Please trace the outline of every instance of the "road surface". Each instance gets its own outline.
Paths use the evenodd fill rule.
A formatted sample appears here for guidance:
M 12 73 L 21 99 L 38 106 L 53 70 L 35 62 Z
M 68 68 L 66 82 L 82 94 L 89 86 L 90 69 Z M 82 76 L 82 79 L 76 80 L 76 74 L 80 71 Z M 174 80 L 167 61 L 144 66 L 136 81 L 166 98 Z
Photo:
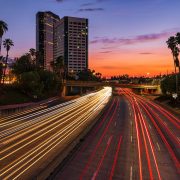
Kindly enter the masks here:
M 112 91 L 110 87 L 106 87 L 98 92 L 91 93 L 80 98 L 61 104 L 46 108 L 41 106 L 40 107 L 0 119 L 0 179 L 31 179 L 37 176 L 54 158 L 68 147 L 70 143 L 72 143 L 94 120 L 97 115 L 109 101 Z
M 57 180 L 61 179 L 72 180 L 70 179 L 76 180 L 89 179 L 93 180 L 112 179 L 131 179 L 129 180 L 138 179 L 160 179 L 175 180 L 180 178 L 179 173 L 180 168 L 179 159 L 179 137 L 180 120 L 158 105 L 135 94 L 128 89 L 119 89 L 118 94 L 120 95 L 113 97 L 107 111 L 106 111 L 92 130 L 86 137 L 84 141 L 76 151 L 67 158 L 65 162 L 59 165 L 59 166 L 49 178 Z

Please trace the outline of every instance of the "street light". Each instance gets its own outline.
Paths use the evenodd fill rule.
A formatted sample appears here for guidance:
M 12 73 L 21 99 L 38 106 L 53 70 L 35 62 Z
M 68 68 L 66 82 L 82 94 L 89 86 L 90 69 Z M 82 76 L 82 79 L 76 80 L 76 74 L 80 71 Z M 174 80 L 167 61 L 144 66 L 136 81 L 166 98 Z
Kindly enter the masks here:
M 179 67 L 179 61 L 178 57 L 179 53 L 179 50 L 176 46 L 175 50 L 174 63 L 175 69 L 176 83 L 176 94 L 178 94 L 178 89 L 179 91 L 178 86 L 178 74 L 176 68 Z M 179 71 L 179 73 L 180 73 L 180 72 Z

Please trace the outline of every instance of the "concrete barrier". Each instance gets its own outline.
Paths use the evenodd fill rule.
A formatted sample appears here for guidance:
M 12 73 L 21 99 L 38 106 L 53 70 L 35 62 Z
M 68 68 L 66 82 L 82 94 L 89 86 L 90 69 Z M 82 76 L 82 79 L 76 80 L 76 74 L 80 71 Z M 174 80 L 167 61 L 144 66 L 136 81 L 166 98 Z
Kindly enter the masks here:
M 34 107 L 35 105 L 35 103 L 23 103 L 25 104 L 13 105 L 9 105 L 1 106 L 0 109 L 0 117 L 8 116 L 9 115 L 20 112 L 27 110 Z

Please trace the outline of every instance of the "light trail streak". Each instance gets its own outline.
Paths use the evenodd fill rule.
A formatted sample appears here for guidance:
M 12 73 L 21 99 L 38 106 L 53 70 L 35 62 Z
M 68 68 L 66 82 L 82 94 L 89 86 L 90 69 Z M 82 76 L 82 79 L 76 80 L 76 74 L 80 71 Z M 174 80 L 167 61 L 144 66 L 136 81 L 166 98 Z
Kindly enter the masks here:
M 61 109 L 60 110 L 57 108 L 61 108 L 68 105 L 70 104 L 84 102 L 82 101 L 87 100 L 89 99 L 87 98 L 92 96 L 92 94 L 88 94 L 87 96 L 84 96 L 80 98 L 66 102 L 52 107 L 44 109 L 40 111 L 21 117 L 17 118 L 16 119 L 12 121 L 12 120 L 9 122 L 7 122 L 0 124 L 0 127 L 2 127 L 13 124 L 19 122 L 21 122 L 23 120 L 28 120 L 26 119 L 31 118 L 35 116 L 40 115 L 43 113 L 47 113 L 46 114 L 51 111 L 53 110 L 57 110 L 58 113 L 58 110 L 61 111 Z M 55 112 L 53 112 L 48 115 L 51 115 L 53 113 Z M 69 107 L 64 107 L 67 108 Z
M 118 143 L 116 151 L 114 158 L 113 164 L 111 170 L 109 179 L 112 180 L 113 178 L 114 173 L 118 158 L 118 155 L 119 153 L 122 140 L 122 135 L 120 135 L 118 142 Z
M 168 119 L 170 123 L 171 122 L 176 128 L 180 129 L 180 124 L 179 126 L 180 120 L 180 119 L 179 119 L 174 116 L 168 111 L 160 106 L 156 104 L 151 101 L 137 95 L 129 91 L 128 90 L 129 95 L 134 96 L 143 102 L 147 102 L 146 103 L 151 105 L 158 111 Z M 127 93 L 127 90 L 126 91 Z M 152 108 L 151 109 L 152 111 Z
M 72 129 L 68 130 L 66 129 L 62 132 L 63 136 L 61 137 L 62 139 L 59 138 L 59 139 L 52 141 L 54 142 L 50 145 L 45 145 L 47 144 L 43 145 L 43 147 L 46 147 L 41 151 L 39 152 L 41 153 L 36 153 L 35 156 L 33 156 L 28 162 L 28 160 L 23 163 L 23 165 L 18 168 L 11 173 L 7 176 L 4 178 L 8 178 L 13 175 L 18 171 L 22 169 L 23 167 L 24 166 L 28 164 L 29 163 L 30 165 L 22 171 L 20 173 L 19 172 L 17 176 L 13 177 L 13 179 L 16 179 L 17 178 L 22 174 L 28 169 L 41 159 L 48 153 L 58 145 L 71 134 L 73 134 L 71 133 L 78 129 L 77 128 L 78 127 L 79 127 L 85 122 L 81 122 L 81 124 L 76 122 L 74 122 L 73 125 L 74 125 L 73 128 Z M 39 148 L 36 150 L 30 154 L 28 154 L 28 157 L 33 154 L 38 150 L 39 150 Z M 42 154 L 38 159 L 34 160 L 34 159 L 40 155 L 41 154 Z M 16 165 L 20 163 L 23 160 L 20 160 Z M 47 150 L 43 155 L 42 153 L 46 150 Z M 59 137 L 59 134 L 55 135 L 58 137 Z M 1 176 L 5 173 L 1 174 L 0 175 Z M 53 147 L 51 147 L 49 146 L 52 146 L 53 144 Z M 42 146 L 41 146 L 40 148 L 42 148 Z M 48 149 L 50 147 L 49 151 Z M 76 127 L 75 129 L 74 127 Z M 26 156 L 25 158 L 27 158 Z M 58 144 L 55 144 L 56 143 Z M 34 162 L 31 162 L 32 161 Z
M 112 114 L 111 118 L 105 128 L 102 135 L 101 136 L 98 142 L 93 150 L 93 151 L 89 158 L 88 159 L 88 160 L 83 170 L 82 171 L 82 172 L 79 179 L 80 179 L 82 180 L 87 171 L 87 168 L 88 170 L 90 164 L 92 161 L 95 154 L 103 139 L 112 121 L 115 115 L 116 110 L 117 112 L 118 103 L 117 101 L 116 106 Z
M 147 121 L 150 121 L 153 125 L 153 129 L 155 126 L 155 130 L 157 131 L 165 145 L 165 146 L 177 169 L 178 173 L 180 172 L 179 170 L 180 168 L 180 164 L 177 157 L 176 156 L 175 152 L 176 150 L 170 146 L 172 145 L 167 141 L 176 142 L 176 146 L 177 144 L 179 148 L 178 137 L 175 136 L 176 131 L 173 134 L 170 130 L 169 126 L 165 126 L 164 123 L 165 120 L 169 120 L 169 119 L 171 115 L 170 113 L 165 114 L 166 110 L 164 110 L 164 112 L 162 107 L 160 111 L 157 106 L 155 107 L 151 104 L 149 103 L 152 101 L 148 101 L 144 98 L 141 98 L 133 93 L 131 91 L 130 93 L 125 90 L 124 92 L 125 96 L 130 100 L 128 101 L 133 101 L 137 102 L 138 107 L 140 103 L 141 106 L 143 106 L 143 111 L 142 110 L 140 110 L 141 114 L 142 122 L 146 132 L 153 157 L 154 163 L 156 168 L 157 176 L 158 174 L 158 179 L 162 179 L 160 173 L 160 171 L 158 165 L 157 159 L 156 159 L 154 147 L 148 127 L 152 128 L 150 127 L 152 126 L 147 126 Z M 148 116 L 145 116 L 144 113 L 141 112 L 145 111 Z M 177 126 L 173 126 L 176 128 L 177 128 Z M 176 121 L 178 120 L 176 117 Z M 172 115 L 171 119 L 173 117 Z M 160 119 L 163 118 L 165 119 Z M 171 137 L 173 137 L 174 135 L 174 138 Z M 168 138 L 169 140 L 166 139 Z M 156 113 L 155 111 L 156 109 Z M 153 118 L 152 116 L 153 114 Z
M 0 127 L 4 127 L 6 125 L 10 125 L 14 123 L 16 123 L 20 121 L 21 122 L 23 120 L 27 120 L 28 118 L 32 118 L 34 116 L 41 115 L 43 113 L 47 113 L 48 111 L 50 112 L 52 110 L 63 107 L 64 106 L 74 103 L 77 103 L 84 100 L 89 98 L 90 97 L 94 97 L 92 96 L 97 95 L 97 93 L 95 94 L 96 93 L 91 93 L 85 96 L 80 97 L 80 98 L 68 101 L 69 102 L 62 103 L 58 105 L 48 108 L 42 110 L 34 113 L 33 114 L 29 114 L 22 117 L 19 117 L 14 120 L 12 120 L 9 122 L 5 122 L 1 124 L 0 123 Z M 98 93 L 100 93 L 99 91 Z M 29 111 L 31 111 L 30 109 Z
M 149 105 L 145 104 L 144 104 L 149 110 L 156 118 L 160 124 L 162 128 L 163 127 L 164 128 L 166 132 L 179 147 L 180 145 L 180 144 L 177 138 L 173 132 L 171 132 L 169 128 L 167 128 L 169 127 L 165 125 L 161 118 L 159 118 L 159 115 L 158 117 L 154 110 L 150 109 Z
M 133 110 L 134 114 L 135 125 L 136 129 L 136 134 L 138 145 L 138 153 L 139 167 L 139 172 L 140 180 L 143 180 L 142 175 L 142 163 L 141 154 L 140 139 L 139 130 L 138 126 L 136 113 L 134 105 L 134 103 L 132 103 Z
M 111 137 L 108 139 L 107 145 L 104 151 L 99 163 L 98 164 L 97 168 L 94 175 L 92 179 L 95 180 L 101 167 L 104 160 L 106 154 L 111 143 L 113 136 L 109 136 Z
M 31 132 L 32 131 L 32 127 L 36 126 L 35 127 L 37 128 L 44 125 L 49 123 L 50 122 L 52 122 L 47 120 L 55 120 L 51 118 L 55 118 L 54 117 L 58 118 L 66 114 L 71 111 L 76 109 L 77 108 L 81 107 L 83 105 L 89 101 L 87 100 L 86 100 L 82 102 L 80 100 L 79 104 L 71 105 L 60 110 L 55 111 L 50 114 L 50 115 L 52 114 L 53 116 L 45 115 L 45 117 L 43 116 L 39 118 L 38 117 L 36 122 L 36 119 L 32 119 L 31 121 L 25 122 L 25 125 L 23 124 L 18 125 L 11 128 L 5 130 L 0 133 L 1 135 L 0 137 L 2 138 L 5 134 L 5 136 L 9 135 L 15 136 L 14 135 L 16 134 L 12 134 L 16 132 L 19 133 L 23 131 L 25 131 L 25 133 L 26 133 L 30 132 L 28 130 L 29 128 Z M 41 124 L 37 126 L 38 121 Z M 11 137 L 9 136 L 8 137 L 4 137 L 9 139 Z M 3 140 L 5 139 L 1 139 L 1 141 Z M 64 112 L 61 114 L 59 113 Z M 27 129 L 24 128 L 28 127 L 27 128 Z M 17 135 L 16 138 L 18 137 Z M 53 115 L 54 114 L 56 115 Z M 43 123 L 44 121 L 44 124 Z M 31 126 L 32 125 L 34 126 Z
M 41 159 L 54 148 L 60 144 L 63 140 L 62 138 L 66 139 L 68 137 L 77 130 L 80 126 L 85 125 L 86 122 L 88 122 L 89 118 L 96 113 L 98 112 L 96 111 L 91 111 L 91 107 L 90 109 L 89 107 L 93 106 L 97 108 L 98 106 L 100 109 L 100 104 L 102 104 L 108 99 L 110 94 L 108 92 L 105 96 L 101 95 L 104 99 L 104 101 L 98 100 L 102 97 L 99 97 L 99 99 L 96 99 L 84 107 L 81 108 L 83 109 L 82 112 L 86 111 L 85 112 L 84 114 L 77 119 L 72 122 L 64 128 L 59 131 L 54 135 L 49 138 L 31 150 L 26 153 L 18 159 L 17 158 L 14 162 L 15 164 L 13 165 L 12 163 L 7 166 L 0 171 L 1 172 L 0 176 L 5 175 L 5 173 L 10 172 L 12 169 L 13 167 L 13 172 L 7 174 L 9 175 L 5 177 L 8 178 L 12 176 L 13 176 L 14 179 L 18 178 L 18 177 L 31 167 L 37 162 Z M 19 164 L 23 163 L 22 164 L 22 165 Z M 31 163 L 30 164 L 30 165 L 27 164 Z M 38 159 L 36 158 L 39 157 Z M 38 152 L 39 150 L 39 154 Z M 20 174 L 19 172 L 20 170 Z
M 130 98 L 127 97 L 131 103 L 136 105 L 137 113 L 138 113 L 139 121 L 143 137 L 146 153 L 146 155 L 148 162 L 148 167 L 149 171 L 150 179 L 154 179 L 153 176 L 152 168 L 151 165 L 150 156 L 148 152 L 148 148 L 147 144 L 146 135 L 148 138 L 148 140 L 152 154 L 158 176 L 159 179 L 161 180 L 161 178 L 158 165 L 157 162 L 154 151 L 152 144 L 152 143 L 148 129 L 143 116 L 142 111 L 141 111 L 137 100 L 132 96 L 128 97 Z M 128 95 L 126 91 L 125 92 L 126 97 Z
M 33 165 L 40 159 L 44 156 L 51 150 L 56 146 L 61 142 L 63 141 L 61 140 L 60 142 L 60 139 L 58 139 L 55 141 L 53 141 L 53 145 L 55 142 L 59 142 L 58 143 L 57 145 L 56 143 L 54 147 L 50 147 L 52 148 L 49 150 L 39 158 L 35 161 L 32 162 L 34 163 L 32 163 L 25 169 L 15 177 L 12 179 L 16 179 L 17 178 L 28 169 Z M 69 135 L 69 131 L 70 132 L 72 131 L 70 130 L 68 131 L 64 130 L 64 133 L 66 133 L 62 135 L 66 135 L 65 138 Z M 83 125 L 83 122 L 79 121 L 81 122 L 76 123 L 78 122 L 76 122 L 73 124 L 77 126 L 77 124 L 79 128 L 82 123 Z M 12 173 L 5 178 L 8 178 L 16 172 L 14 170 L 13 173 Z M 45 146 L 45 150 L 44 148 L 40 153 L 42 153 L 42 151 L 44 151 L 48 148 L 46 147 L 48 146 L 42 145 Z M 35 157 L 33 155 L 33 159 L 40 154 L 36 154 Z M 23 164 L 23 166 L 27 164 L 28 163 L 27 160 L 25 164 Z M 85 119 L 87 120 L 88 119 L 85 115 Z M 87 111 L 88 118 L 90 115 L 89 116 Z M 20 170 L 20 168 L 17 169 Z M 74 125 L 73 128 L 75 127 Z M 70 133 L 70 135 L 71 134 L 73 133 Z M 80 118 L 81 120 L 81 117 Z M 74 130 L 73 131 L 74 133 Z M 59 135 L 58 136 L 59 138 Z
M 145 101 L 145 99 L 140 97 L 136 95 L 135 95 L 139 100 L 139 101 L 143 103 L 156 118 L 160 124 L 162 128 L 163 127 L 164 128 L 166 132 L 178 146 L 179 148 L 180 144 L 177 137 L 175 135 L 169 128 L 168 126 L 165 126 L 163 121 L 153 109 L 148 105 L 149 103 L 149 101 Z M 130 96 L 134 96 L 134 95 L 131 91 Z M 164 117 L 168 118 L 167 116 Z M 175 126 L 175 127 L 179 128 L 176 126 Z M 158 110 L 160 109 L 155 109 Z
M 21 112 L 11 115 L 10 115 L 6 117 L 0 118 L 0 122 L 6 121 L 11 119 L 14 118 L 15 118 L 22 115 L 27 114 L 34 111 L 39 110 L 45 108 L 41 106 L 39 106 L 34 108 Z
M 2 160 L 12 154 L 23 148 L 29 144 L 35 141 L 41 137 L 43 137 L 43 136 L 51 131 L 52 131 L 57 128 L 63 124 L 64 124 L 70 120 L 74 117 L 77 116 L 77 112 L 72 113 L 74 114 L 70 114 L 64 118 L 60 120 L 60 122 L 58 121 L 53 124 L 52 124 L 44 129 L 42 129 L 34 134 L 31 135 L 15 144 L 14 144 L 11 146 L 7 148 L 0 152 L 0 154 L 1 154 L 5 152 L 15 146 L 23 142 L 28 140 L 33 137 L 37 137 L 32 140 L 33 141 L 28 141 L 28 143 L 27 143 L 22 146 L 21 146 L 15 150 L 8 154 L 8 156 L 3 156 L 0 160 Z M 86 106 L 80 109 L 77 110 L 79 111 L 78 114 L 79 114 L 83 111 Z M 41 133 L 45 131 L 45 133 L 41 134 Z M 40 134 L 40 136 L 36 136 L 39 134 Z M 82 110 L 82 111 L 79 110 L 83 109 Z M 8 142 L 3 142 L 6 143 Z M 92 103 L 94 103 L 93 101 Z M 89 105 L 88 106 L 89 108 Z M 72 112 L 72 109 L 71 110 Z M 70 119 L 67 119 L 68 118 Z M 68 120 L 65 120 L 66 119 Z
M 152 169 L 150 159 L 149 151 L 148 150 L 147 143 L 145 135 L 144 129 L 142 124 L 140 114 L 139 116 L 139 120 L 141 129 L 143 136 L 144 143 L 146 155 L 147 160 L 148 164 L 148 168 L 150 177 L 151 180 L 153 179 Z
M 108 107 L 108 110 L 104 116 L 101 122 L 98 126 L 92 133 L 93 134 L 90 139 L 82 148 L 81 152 L 83 152 L 89 144 L 93 139 L 99 130 L 102 126 L 104 122 L 109 114 L 109 113 L 112 109 L 113 106 L 115 102 L 114 99 L 111 105 L 109 109 Z M 79 157 L 81 155 L 79 154 L 75 157 Z
M 53 112 L 49 115 L 50 114 L 43 116 L 42 116 L 39 118 L 38 118 L 37 122 L 41 120 L 41 118 L 44 118 L 44 121 L 46 121 L 45 117 L 46 119 L 48 116 L 52 117 L 51 114 L 54 114 L 52 113 L 57 114 L 58 112 L 59 111 L 60 111 L 59 114 L 61 111 L 64 111 L 64 113 L 70 110 L 71 108 L 72 110 L 72 107 L 76 105 L 77 107 L 81 102 L 81 106 L 84 101 L 84 103 L 88 101 L 88 98 L 86 98 L 90 96 L 90 95 L 93 96 L 90 94 L 88 95 L 87 96 L 87 97 L 79 98 L 82 100 L 83 98 L 83 101 L 78 101 L 76 104 L 64 107 L 66 109 L 58 110 Z M 2 134 L 6 135 L 6 131 L 8 134 L 12 134 L 12 133 L 20 130 L 21 129 L 25 128 L 26 127 L 22 125 L 24 124 L 20 124 L 20 126 L 19 124 L 17 129 L 16 127 L 18 126 L 15 126 L 11 128 L 12 130 L 11 132 L 10 129 L 7 129 L 1 132 L 0 131 L 1 137 L 1 139 L 3 135 Z M 25 121 L 25 125 L 29 127 L 31 124 L 32 123 L 33 125 L 36 121 L 36 119 L 33 119 L 33 120 L 26 122 Z M 103 90 L 101 93 L 104 92 Z M 42 123 L 42 122 L 43 121 L 39 122 Z M 98 92 L 97 95 L 99 94 Z
M 155 165 L 159 180 L 161 180 L 161 177 L 159 169 L 157 162 L 157 161 L 154 150 L 152 143 L 152 142 L 149 131 L 148 130 L 146 123 L 142 115 L 141 113 L 141 115 L 143 124 L 145 128 L 146 132 L 149 142 L 153 156 L 154 161 Z
M 174 162 L 178 172 L 180 171 L 180 165 L 179 161 L 176 156 L 174 152 L 166 139 L 161 130 L 158 126 L 157 124 L 151 115 L 147 110 L 145 106 L 142 104 L 141 104 L 144 109 L 147 113 L 149 117 L 154 125 L 156 129 L 164 143 L 168 151 Z

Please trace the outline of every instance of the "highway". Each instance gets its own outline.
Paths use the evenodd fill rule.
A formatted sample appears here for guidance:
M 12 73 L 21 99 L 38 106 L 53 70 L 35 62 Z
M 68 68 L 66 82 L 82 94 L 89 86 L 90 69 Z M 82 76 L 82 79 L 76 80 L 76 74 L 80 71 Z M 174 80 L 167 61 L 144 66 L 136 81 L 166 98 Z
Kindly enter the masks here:
M 80 98 L 73 100 L 57 105 L 51 107 L 47 107 L 43 105 L 33 109 L 20 113 L 0 119 L 0 179 L 31 179 L 36 177 L 54 158 L 68 147 L 79 135 L 94 121 L 94 119 L 103 108 L 109 102 L 112 92 L 111 87 L 107 87 L 97 92 L 91 93 Z
M 180 126 L 180 119 L 179 119 L 165 109 L 151 101 L 133 93 L 130 89 L 123 89 L 119 88 L 118 95 L 113 97 L 108 105 L 107 109 L 90 132 L 87 135 L 77 149 L 68 157 L 64 163 L 60 164 L 54 172 L 48 179 L 55 179 L 78 180 L 89 179 L 93 180 L 98 179 L 122 179 L 129 180 L 138 179 L 142 180 L 144 179 L 175 180 L 180 178 L 179 144 L 180 132 L 179 130 Z

